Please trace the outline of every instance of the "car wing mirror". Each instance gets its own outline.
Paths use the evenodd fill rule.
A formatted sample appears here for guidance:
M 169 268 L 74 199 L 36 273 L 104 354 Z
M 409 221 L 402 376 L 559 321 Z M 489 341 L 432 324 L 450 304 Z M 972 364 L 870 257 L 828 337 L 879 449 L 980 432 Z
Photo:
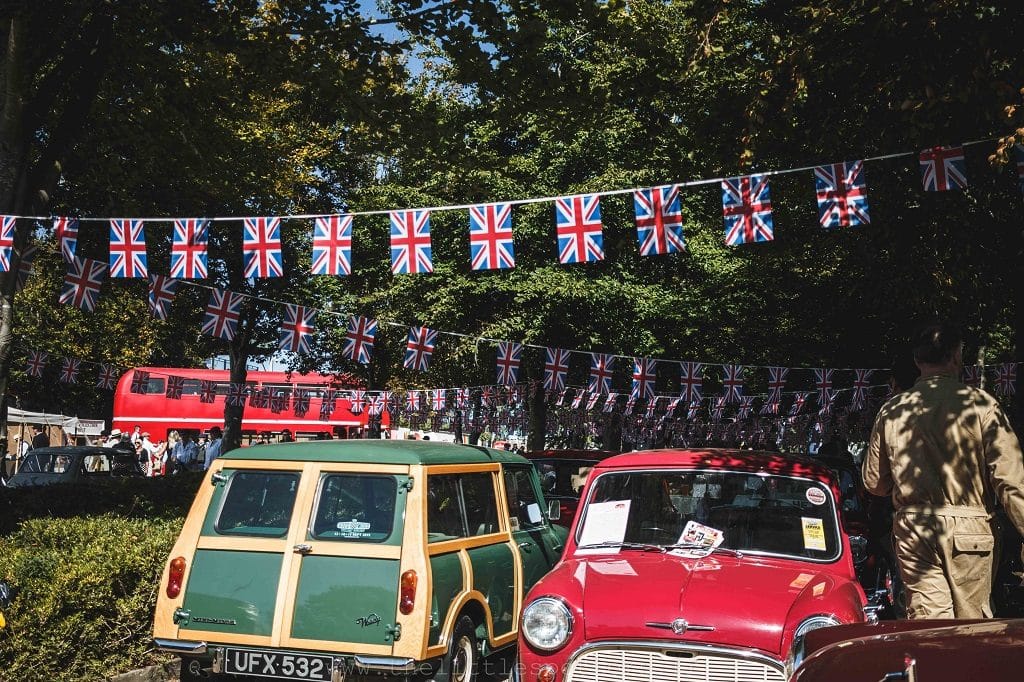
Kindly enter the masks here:
M 559 500 L 554 500 L 548 500 L 547 506 L 548 504 L 547 515 L 549 520 L 556 521 L 561 518 L 561 510 Z

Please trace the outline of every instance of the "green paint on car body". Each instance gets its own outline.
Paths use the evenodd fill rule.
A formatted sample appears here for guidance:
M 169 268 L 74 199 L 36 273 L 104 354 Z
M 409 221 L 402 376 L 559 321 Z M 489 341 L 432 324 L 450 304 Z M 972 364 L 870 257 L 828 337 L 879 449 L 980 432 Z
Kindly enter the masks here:
M 431 619 L 428 643 L 433 646 L 439 643 L 444 623 L 450 609 L 451 604 L 456 595 L 463 590 L 463 580 L 461 563 L 458 551 L 450 553 L 435 555 L 430 557 L 431 576 Z
M 503 635 L 512 631 L 515 621 L 513 610 L 515 595 L 514 560 L 511 549 L 507 543 L 502 543 L 469 549 L 467 553 L 471 561 L 474 588 L 483 594 L 491 611 L 492 625 L 495 636 Z
M 272 629 L 278 582 L 282 563 L 282 555 L 278 553 L 199 549 L 195 552 L 182 608 L 190 614 L 189 624 L 182 626 L 181 630 L 198 630 L 238 634 L 270 636 Z

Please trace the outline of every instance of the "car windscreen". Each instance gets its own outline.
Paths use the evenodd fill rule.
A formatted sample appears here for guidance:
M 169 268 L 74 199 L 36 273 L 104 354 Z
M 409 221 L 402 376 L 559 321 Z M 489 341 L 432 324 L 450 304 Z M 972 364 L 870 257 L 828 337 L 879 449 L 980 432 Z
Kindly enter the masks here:
M 841 547 L 832 493 L 818 481 L 782 476 L 726 472 L 688 471 L 630 471 L 601 474 L 594 482 L 577 536 L 579 546 L 603 543 L 635 543 L 645 545 L 685 545 L 699 539 L 720 537 L 720 546 L 732 550 L 782 555 L 825 561 L 837 558 Z
M 546 495 L 558 497 L 578 497 L 595 462 L 574 460 L 562 460 L 540 461 L 534 460 L 533 464 L 537 470 L 542 489 Z
M 317 539 L 363 542 L 382 542 L 388 539 L 393 530 L 397 492 L 397 480 L 392 476 L 338 473 L 322 475 L 317 505 L 310 530 L 311 536 Z
M 258 471 L 236 471 L 230 476 L 215 526 L 216 532 L 225 535 L 252 535 L 270 537 L 283 537 L 287 533 L 295 500 L 299 477 L 297 473 Z
M 48 474 L 60 474 L 70 470 L 73 460 L 71 456 L 66 454 L 50 453 L 41 452 L 37 453 L 29 452 L 23 459 L 18 468 L 19 473 Z

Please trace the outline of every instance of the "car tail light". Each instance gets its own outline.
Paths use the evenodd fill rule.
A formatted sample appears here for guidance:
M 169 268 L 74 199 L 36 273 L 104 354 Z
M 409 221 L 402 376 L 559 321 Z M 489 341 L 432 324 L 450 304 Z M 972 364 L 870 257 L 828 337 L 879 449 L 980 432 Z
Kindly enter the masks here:
M 400 598 L 399 609 L 402 614 L 407 615 L 413 612 L 415 601 L 415 596 L 417 584 L 417 573 L 413 570 L 408 570 L 402 574 L 400 584 Z
M 181 591 L 186 566 L 186 562 L 185 558 L 179 556 L 171 561 L 166 592 L 167 597 L 173 599 L 177 597 Z

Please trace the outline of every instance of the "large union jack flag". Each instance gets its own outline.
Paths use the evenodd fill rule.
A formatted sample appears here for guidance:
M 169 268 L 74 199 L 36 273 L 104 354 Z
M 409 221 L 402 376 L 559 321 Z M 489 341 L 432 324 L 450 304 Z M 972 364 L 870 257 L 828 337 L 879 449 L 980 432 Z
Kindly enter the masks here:
M 501 385 L 512 385 L 517 382 L 519 369 L 521 364 L 522 344 L 511 342 L 502 342 L 498 344 L 497 361 L 497 383 Z
M 314 332 L 314 321 L 316 314 L 316 309 L 290 304 L 286 304 L 284 308 L 284 315 L 279 336 L 279 349 L 294 353 L 309 353 L 311 340 Z
M 955 147 L 935 147 L 921 151 L 919 159 L 923 185 L 925 191 L 942 191 L 967 188 L 965 156 L 961 145 Z
M 114 278 L 146 278 L 148 274 L 146 248 L 143 221 L 128 219 L 112 219 L 110 223 L 110 241 L 109 250 L 110 276 Z
M 723 365 L 723 377 L 722 381 L 724 394 L 721 398 L 724 398 L 726 403 L 738 403 L 742 401 L 743 387 L 743 377 L 744 367 L 740 365 Z
M 403 366 L 408 369 L 415 369 L 421 371 L 426 371 L 433 352 L 438 332 L 424 327 L 411 327 L 409 332 Z
M 16 222 L 16 217 L 4 215 L 0 217 L 0 272 L 10 272 L 12 259 Z
M 813 370 L 815 377 L 815 384 L 817 388 L 819 403 L 824 404 L 828 396 L 828 391 L 832 388 L 833 384 L 832 378 L 834 369 L 819 368 Z
M 727 245 L 736 245 L 774 240 L 772 215 L 768 179 L 762 175 L 752 175 L 722 180 L 723 211 L 725 226 L 725 240 Z
M 646 400 L 653 399 L 655 394 L 656 360 L 648 358 L 634 357 L 634 364 L 632 389 L 630 395 L 630 399 L 637 400 L 635 399 Z
M 565 387 L 566 376 L 569 366 L 570 352 L 566 350 L 549 347 L 545 349 L 545 360 L 543 385 L 545 390 L 554 391 L 562 391 Z
M 38 250 L 35 245 L 30 244 L 25 246 L 24 250 L 19 254 L 17 259 L 18 263 L 17 271 L 16 292 L 22 291 L 33 271 L 33 262 Z
M 680 396 L 685 402 L 689 403 L 701 400 L 702 396 L 703 368 L 703 364 L 699 362 L 689 361 L 683 361 L 679 363 L 680 365 Z
M 90 259 L 80 259 L 74 257 L 68 266 L 59 300 L 60 304 L 69 304 L 88 312 L 94 312 L 97 304 L 101 286 L 107 270 L 106 264 Z
M 211 293 L 204 315 L 201 332 L 210 336 L 228 341 L 232 340 L 236 334 L 241 315 L 241 309 L 245 296 L 224 289 L 214 288 Z
M 171 305 L 174 299 L 178 283 L 176 279 L 160 275 L 150 274 L 148 288 L 148 305 L 152 315 L 158 320 L 168 320 Z
M 243 240 L 244 278 L 274 278 L 283 276 L 283 258 L 280 237 L 281 218 L 277 217 L 250 217 L 243 220 Z
M 165 397 L 169 399 L 181 399 L 183 394 L 185 381 L 184 377 L 171 375 L 167 379 L 167 383 L 165 391 Z
M 587 389 L 589 392 L 608 393 L 610 390 L 612 374 L 614 367 L 615 355 L 609 354 L 591 353 L 591 364 L 589 380 Z
M 476 205 L 470 208 L 470 226 L 469 230 L 471 270 L 505 269 L 515 267 L 511 204 L 507 203 Z
M 56 243 L 62 257 L 65 262 L 70 263 L 75 256 L 76 251 L 79 226 L 78 218 L 58 217 L 53 220 L 53 226 Z
M 642 256 L 658 255 L 686 251 L 678 186 L 669 186 L 635 191 L 634 196 L 635 215 L 638 235 L 639 249 Z
M 353 215 L 332 215 L 315 218 L 314 226 L 311 271 L 315 275 L 327 275 L 346 276 L 351 274 L 351 254 Z
M 767 402 L 781 402 L 781 396 L 787 380 L 789 368 L 774 366 L 768 368 L 769 375 L 768 384 L 768 393 Z
M 216 383 L 211 380 L 200 380 L 199 393 L 199 399 L 201 403 L 214 403 L 216 395 Z
M 80 370 L 81 360 L 73 358 L 64 358 L 59 376 L 59 381 L 63 383 L 72 384 L 77 384 L 78 376 Z
M 1010 362 L 1000 364 L 995 367 L 995 371 L 996 375 L 994 388 L 996 393 L 1005 396 L 1014 395 L 1016 391 L 1016 383 L 1017 363 Z
M 814 172 L 820 223 L 823 228 L 841 228 L 868 224 L 870 221 L 862 160 L 852 162 L 838 163 L 815 168 Z
M 589 194 L 558 198 L 555 202 L 556 228 L 560 263 L 565 264 L 600 261 L 604 259 L 602 227 L 598 194 Z
M 863 410 L 866 406 L 867 398 L 867 392 L 869 385 L 870 378 L 873 372 L 873 369 L 854 369 L 855 376 L 853 386 L 853 392 L 850 409 L 853 411 Z
M 130 386 L 130 392 L 134 394 L 146 394 L 148 390 L 150 375 L 149 371 L 134 370 Z
M 377 326 L 376 320 L 360 316 L 354 316 L 349 319 L 343 347 L 343 355 L 349 359 L 360 364 L 369 364 L 373 351 Z
M 41 351 L 29 351 L 26 364 L 26 373 L 30 376 L 41 378 L 44 370 L 48 361 L 48 353 Z
M 116 365 L 104 363 L 100 363 L 96 383 L 96 388 L 107 390 L 114 390 L 117 382 L 120 376 L 120 369 Z
M 206 279 L 208 272 L 208 247 L 209 221 L 204 219 L 179 219 L 174 221 L 170 276 L 182 279 Z
M 430 230 L 430 212 L 426 210 L 409 210 L 390 212 L 391 260 L 393 274 L 416 274 L 433 272 Z

